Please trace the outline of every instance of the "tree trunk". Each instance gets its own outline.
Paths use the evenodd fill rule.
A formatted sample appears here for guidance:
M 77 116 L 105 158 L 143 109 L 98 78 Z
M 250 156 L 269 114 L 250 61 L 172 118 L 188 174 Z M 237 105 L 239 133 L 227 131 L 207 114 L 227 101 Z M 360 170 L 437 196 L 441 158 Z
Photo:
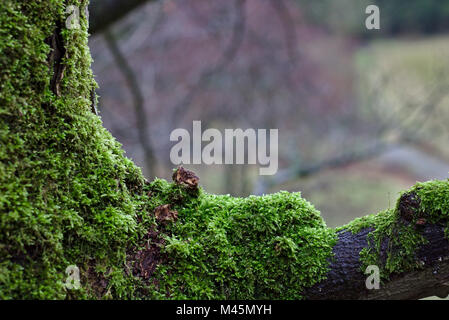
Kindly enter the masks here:
M 151 183 L 146 181 L 137 167 L 124 156 L 120 146 L 102 126 L 100 118 L 95 114 L 95 84 L 90 67 L 91 59 L 87 45 L 88 21 L 82 9 L 78 28 L 68 28 L 66 23 L 71 14 L 65 12 L 69 5 L 87 6 L 87 1 L 26 1 L 6 0 L 1 2 L 0 31 L 0 84 L 0 299 L 168 298 L 299 299 L 417 298 L 429 295 L 447 295 L 448 245 L 446 234 L 449 192 L 448 182 L 434 182 L 418 185 L 403 197 L 395 210 L 350 225 L 337 233 L 327 228 L 316 210 L 298 194 L 283 192 L 262 197 L 237 198 L 210 195 L 198 188 L 198 177 L 182 168 L 175 172 L 173 184 L 157 179 Z M 378 263 L 384 280 L 379 290 L 366 290 L 363 266 L 374 261 Z

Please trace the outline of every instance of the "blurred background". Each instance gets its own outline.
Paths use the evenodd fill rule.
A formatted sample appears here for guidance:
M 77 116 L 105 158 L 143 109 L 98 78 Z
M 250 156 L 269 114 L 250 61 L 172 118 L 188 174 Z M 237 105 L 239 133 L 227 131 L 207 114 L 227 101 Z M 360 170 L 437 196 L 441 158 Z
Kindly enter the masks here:
M 192 131 L 192 121 L 201 119 L 203 128 L 279 129 L 279 172 L 273 176 L 259 176 L 257 165 L 186 165 L 201 177 L 200 183 L 208 192 L 241 196 L 276 192 L 280 190 L 299 191 L 320 210 L 329 227 L 345 224 L 354 218 L 395 206 L 398 192 L 420 181 L 449 178 L 449 2 L 437 0 L 321 0 L 150 0 L 107 29 L 90 37 L 94 73 L 99 84 L 99 110 L 104 124 L 123 145 L 128 157 L 140 165 L 148 179 L 159 177 L 169 179 L 174 167 L 170 160 L 170 133 L 178 127 Z M 381 30 L 367 30 L 365 26 L 365 9 L 371 3 L 380 7 Z

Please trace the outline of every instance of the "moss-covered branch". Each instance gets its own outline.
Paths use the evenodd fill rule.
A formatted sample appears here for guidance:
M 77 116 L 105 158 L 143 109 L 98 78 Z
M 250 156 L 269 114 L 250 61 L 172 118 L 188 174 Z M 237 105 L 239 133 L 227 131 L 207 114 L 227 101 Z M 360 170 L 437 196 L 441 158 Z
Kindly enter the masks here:
M 81 17 L 81 28 L 65 28 L 67 5 L 85 7 L 88 1 L 72 0 L 27 1 L 5 0 L 0 5 L 0 298 L 60 298 L 233 298 L 238 299 L 267 298 L 284 299 L 345 297 L 344 275 L 349 272 L 354 277 L 363 277 L 363 265 L 376 264 L 380 266 L 385 285 L 411 276 L 436 264 L 443 270 L 446 256 L 437 252 L 446 239 L 448 204 L 448 182 L 434 182 L 418 185 L 407 194 L 415 196 L 408 203 L 400 202 L 398 208 L 359 220 L 337 232 L 326 227 L 317 210 L 297 193 L 281 193 L 260 197 L 239 198 L 211 195 L 198 188 L 198 178 L 188 172 L 178 170 L 172 183 L 162 180 L 146 182 L 139 169 L 123 155 L 121 147 L 102 125 L 101 120 L 92 110 L 95 84 L 90 66 L 91 58 L 87 44 L 88 24 L 85 15 Z M 80 269 L 81 288 L 75 291 L 66 285 L 66 267 L 74 265 Z M 414 297 L 430 293 L 428 279 L 422 278 L 422 287 L 414 287 Z M 351 270 L 346 268 L 346 255 L 339 255 L 339 248 L 351 247 Z M 315 288 L 326 288 L 317 297 Z M 325 284 L 335 280 L 333 289 Z
M 306 297 L 312 299 L 417 299 L 434 295 L 442 297 L 446 297 L 449 293 L 449 245 L 447 233 L 448 227 L 449 199 L 449 182 L 439 181 L 418 184 L 400 197 L 397 208 L 355 220 L 346 226 L 339 228 L 337 245 L 333 248 L 334 258 L 330 266 L 330 271 L 325 280 L 307 290 Z M 367 290 L 365 283 L 367 276 L 362 272 L 370 265 L 377 265 L 380 269 L 381 284 L 379 290 Z

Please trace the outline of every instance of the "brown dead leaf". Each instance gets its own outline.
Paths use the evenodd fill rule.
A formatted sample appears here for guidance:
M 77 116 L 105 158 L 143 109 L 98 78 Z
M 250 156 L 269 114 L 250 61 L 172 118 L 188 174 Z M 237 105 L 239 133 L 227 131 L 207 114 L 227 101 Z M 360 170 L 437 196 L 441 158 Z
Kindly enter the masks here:
M 180 167 L 174 172 L 173 177 L 173 181 L 177 184 L 182 184 L 186 186 L 191 189 L 196 189 L 198 188 L 199 178 L 200 177 L 196 176 L 194 172 L 187 170 L 182 167 Z

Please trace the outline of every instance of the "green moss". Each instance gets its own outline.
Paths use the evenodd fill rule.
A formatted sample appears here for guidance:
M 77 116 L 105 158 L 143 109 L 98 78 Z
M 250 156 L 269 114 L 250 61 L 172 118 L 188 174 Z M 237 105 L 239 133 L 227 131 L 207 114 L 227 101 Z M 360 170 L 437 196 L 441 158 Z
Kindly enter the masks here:
M 409 191 L 417 194 L 421 201 L 420 207 L 421 211 L 426 213 L 426 217 L 432 222 L 436 223 L 444 220 L 449 218 L 449 180 L 443 181 L 433 181 L 422 183 L 418 183 Z
M 218 196 L 205 193 L 200 190 L 199 195 L 188 198 L 181 205 L 173 206 L 178 212 L 178 221 L 168 227 L 164 252 L 169 257 L 168 263 L 160 266 L 157 271 L 158 285 L 154 290 L 154 298 L 197 299 L 268 299 L 301 299 L 301 291 L 324 278 L 335 241 L 335 233 L 326 227 L 318 211 L 297 193 L 282 192 L 261 197 L 236 198 L 224 195 Z M 179 193 L 179 187 L 156 180 L 152 185 L 152 189 L 158 189 L 163 197 Z M 164 199 L 153 204 L 159 205 L 171 199 Z
M 117 297 L 131 296 L 119 289 L 126 278 L 123 267 L 126 251 L 144 230 L 135 220 L 145 209 L 145 199 L 137 193 L 142 192 L 143 178 L 139 169 L 129 160 L 124 157 L 121 147 L 102 126 L 100 119 L 90 111 L 91 90 L 96 86 L 90 68 L 91 59 L 87 45 L 87 22 L 83 19 L 81 29 L 63 30 L 62 35 L 67 52 L 64 62 L 65 69 L 60 98 L 50 91 L 50 82 L 53 67 L 48 65 L 47 59 L 50 49 L 45 40 L 54 32 L 57 19 L 62 26 L 65 20 L 63 1 L 1 1 L 0 36 L 0 68 L 1 72 L 0 117 L 0 298 L 65 298 L 69 292 L 64 288 L 66 266 L 77 265 L 84 275 L 91 264 L 109 275 L 111 293 Z M 93 293 L 87 281 L 80 291 L 71 291 L 70 297 L 92 297 Z M 87 5 L 87 1 L 65 1 L 67 5 Z

